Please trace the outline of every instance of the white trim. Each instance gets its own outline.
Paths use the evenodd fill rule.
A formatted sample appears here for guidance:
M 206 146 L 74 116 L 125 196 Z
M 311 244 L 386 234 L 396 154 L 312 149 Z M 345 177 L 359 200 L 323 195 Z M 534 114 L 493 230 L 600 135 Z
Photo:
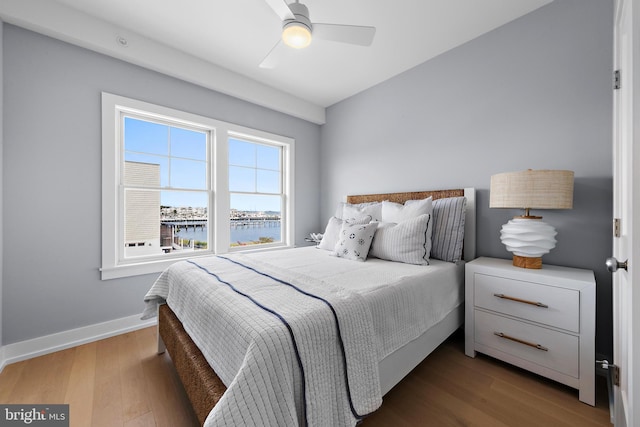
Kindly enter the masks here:
M 109 267 L 102 267 L 99 269 L 101 274 L 101 280 L 108 280 L 125 277 L 157 273 L 162 271 L 177 261 L 187 258 L 192 259 L 196 259 L 202 256 L 211 255 L 211 252 L 206 252 L 205 254 L 195 255 L 191 252 L 189 256 L 183 256 L 145 262 L 141 262 L 128 264 L 122 264 Z
M 224 68 L 112 24 L 56 2 L 48 0 L 2 0 L 0 11 L 0 20 L 85 48 L 192 83 L 277 111 L 318 124 L 324 124 L 326 120 L 325 108 L 236 73 Z M 128 45 L 124 47 L 118 44 L 117 38 L 121 36 L 127 39 Z
M 466 199 L 465 229 L 464 236 L 464 260 L 468 262 L 476 258 L 476 201 L 475 188 L 464 188 L 464 195 Z
M 9 364 L 92 342 L 155 325 L 158 319 L 140 320 L 142 314 L 135 315 L 121 318 L 40 337 L 11 344 L 0 347 L 0 372 Z

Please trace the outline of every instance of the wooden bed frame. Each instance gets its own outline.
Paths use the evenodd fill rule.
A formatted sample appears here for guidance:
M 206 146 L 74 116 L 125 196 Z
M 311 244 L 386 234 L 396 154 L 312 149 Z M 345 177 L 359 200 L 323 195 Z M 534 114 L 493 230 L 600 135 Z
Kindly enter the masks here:
M 201 352 L 184 329 L 181 322 L 167 304 L 162 304 L 158 310 L 158 354 L 168 351 L 199 421 L 203 425 L 208 415 L 226 390 L 226 387 L 208 363 Z M 418 338 L 388 356 L 379 363 L 382 394 L 385 394 L 463 323 L 465 307 L 461 306 L 442 321 Z M 361 203 L 387 200 L 403 204 L 406 200 L 420 200 L 430 196 L 434 199 L 463 196 L 467 197 L 467 208 L 465 220 L 464 259 L 468 261 L 475 258 L 475 190 L 471 188 L 461 189 L 348 196 L 347 203 Z

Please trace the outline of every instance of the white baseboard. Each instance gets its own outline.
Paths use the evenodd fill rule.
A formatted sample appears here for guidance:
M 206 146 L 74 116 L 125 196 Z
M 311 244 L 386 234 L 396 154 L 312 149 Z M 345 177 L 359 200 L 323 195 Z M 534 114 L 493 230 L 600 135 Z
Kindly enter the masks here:
M 157 319 L 140 320 L 141 314 L 130 316 L 88 326 L 57 333 L 11 344 L 0 346 L 0 373 L 6 365 L 57 351 L 106 338 L 151 326 L 156 325 Z

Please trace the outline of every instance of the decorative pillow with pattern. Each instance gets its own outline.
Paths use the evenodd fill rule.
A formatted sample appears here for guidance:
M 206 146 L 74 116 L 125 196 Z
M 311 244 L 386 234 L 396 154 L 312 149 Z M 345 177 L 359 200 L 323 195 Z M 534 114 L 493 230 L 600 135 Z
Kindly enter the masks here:
M 366 260 L 378 223 L 360 224 L 352 224 L 343 222 L 338 241 L 335 247 L 334 254 L 338 257 L 364 262 Z
M 392 223 L 380 223 L 374 237 L 369 254 L 370 256 L 382 259 L 410 264 L 425 265 L 429 264 L 429 255 L 431 251 L 431 240 L 430 231 L 432 219 L 431 215 L 424 214 L 417 217 L 396 224 Z
M 322 239 L 318 245 L 318 248 L 332 251 L 334 250 L 339 237 L 341 228 L 344 222 L 343 220 L 338 218 L 334 216 L 329 220 L 324 233 Z M 348 222 L 354 224 L 368 224 L 371 220 L 371 216 L 366 216 L 353 221 L 349 220 Z

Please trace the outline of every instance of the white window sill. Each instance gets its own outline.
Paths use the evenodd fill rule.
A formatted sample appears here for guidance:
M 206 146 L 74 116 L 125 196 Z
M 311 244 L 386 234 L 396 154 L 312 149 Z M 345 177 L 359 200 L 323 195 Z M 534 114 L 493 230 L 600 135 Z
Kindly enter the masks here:
M 142 262 L 131 264 L 122 264 L 117 266 L 100 268 L 101 276 L 101 280 L 107 280 L 162 272 L 171 265 L 176 262 L 188 259 L 195 259 L 215 255 L 210 253 L 198 255 L 193 255 L 175 258 Z M 248 249 L 240 250 L 240 249 L 229 251 L 235 253 L 246 253 L 267 251 L 290 248 L 294 246 L 281 245 Z

